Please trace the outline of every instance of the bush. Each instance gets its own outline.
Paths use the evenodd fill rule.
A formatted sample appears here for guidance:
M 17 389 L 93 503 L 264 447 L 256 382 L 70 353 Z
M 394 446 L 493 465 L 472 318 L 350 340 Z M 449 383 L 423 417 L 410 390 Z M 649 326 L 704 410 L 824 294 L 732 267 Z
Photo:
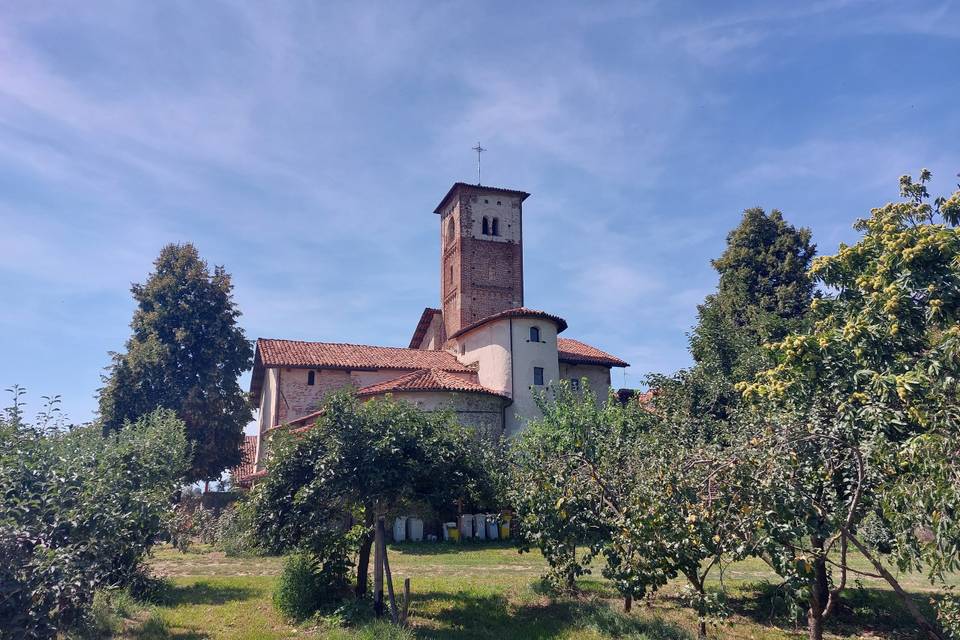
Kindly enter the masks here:
M 157 410 L 115 434 L 104 437 L 99 426 L 91 425 L 68 432 L 50 432 L 24 424 L 13 411 L 0 421 L 0 621 L 0 638 L 53 638 L 59 632 L 87 625 L 96 591 L 130 584 L 138 580 L 143 559 L 162 530 L 170 509 L 170 499 L 188 465 L 187 444 L 182 424 L 171 411 Z
M 285 616 L 294 620 L 302 620 L 310 616 L 319 608 L 323 595 L 323 586 L 320 579 L 318 563 L 309 553 L 295 553 L 286 558 L 273 595 L 274 607 Z
M 880 515 L 873 511 L 865 516 L 857 528 L 857 533 L 862 541 L 870 547 L 885 555 L 891 552 L 894 539 L 893 535 Z
M 254 522 L 252 505 L 244 500 L 223 509 L 216 523 L 216 539 L 215 546 L 229 556 L 241 556 L 258 555 L 262 553 L 254 533 Z

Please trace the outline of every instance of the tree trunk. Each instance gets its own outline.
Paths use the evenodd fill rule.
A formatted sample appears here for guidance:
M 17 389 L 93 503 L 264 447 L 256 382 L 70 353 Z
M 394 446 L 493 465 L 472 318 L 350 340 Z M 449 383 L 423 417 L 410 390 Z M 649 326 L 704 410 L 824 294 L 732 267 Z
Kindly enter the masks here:
M 383 561 L 384 533 L 381 517 L 375 526 L 374 543 L 374 612 L 377 618 L 382 616 L 384 612 L 384 566 Z
M 701 619 L 698 624 L 698 640 L 706 640 L 707 636 L 707 624 L 705 620 Z
M 847 531 L 847 537 L 854 545 L 871 563 L 878 572 L 888 583 L 901 600 L 922 631 L 932 640 L 946 640 L 946 636 L 942 633 L 922 614 L 908 594 L 904 590 L 896 579 L 886 568 L 855 535 Z
M 366 532 L 359 549 L 357 572 L 357 582 L 355 590 L 355 594 L 357 598 L 361 598 L 366 595 L 368 586 L 368 577 L 370 553 L 373 540 L 372 529 L 374 522 L 373 505 L 367 505 L 364 509 L 364 524 L 366 528 Z
M 632 603 L 633 599 L 632 595 L 626 595 L 624 602 L 624 611 L 627 613 L 631 612 L 632 608 Z
M 808 615 L 808 634 L 809 640 L 823 640 L 824 615 L 829 599 L 829 585 L 827 573 L 826 560 L 823 556 L 818 556 L 813 563 L 814 574 L 811 580 Z M 824 540 L 820 538 L 811 538 L 811 545 L 814 549 L 822 552 L 824 547 Z

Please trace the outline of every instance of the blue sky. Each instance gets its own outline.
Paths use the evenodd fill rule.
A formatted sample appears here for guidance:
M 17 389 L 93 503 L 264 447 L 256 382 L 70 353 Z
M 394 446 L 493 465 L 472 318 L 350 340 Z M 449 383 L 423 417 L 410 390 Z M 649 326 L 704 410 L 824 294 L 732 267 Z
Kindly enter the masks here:
M 717 283 L 708 261 L 722 251 L 725 235 L 746 207 L 780 208 L 792 223 L 811 227 L 822 254 L 854 238 L 850 223 L 871 208 L 895 198 L 897 176 L 926 166 L 935 172 L 934 192 L 951 192 L 960 168 L 959 6 L 957 2 L 690 2 L 560 3 L 474 2 L 228 2 L 8 3 L 0 15 L 0 386 L 19 383 L 30 390 L 28 409 L 37 410 L 41 394 L 62 394 L 67 414 L 75 421 L 90 420 L 108 351 L 122 349 L 133 307 L 129 283 L 143 280 L 164 243 L 193 241 L 210 264 L 224 264 L 233 277 L 247 335 L 405 346 L 424 306 L 438 305 L 438 221 L 432 210 L 454 180 L 475 180 L 475 142 L 485 145 L 484 183 L 530 191 L 525 207 L 526 305 L 559 314 L 571 323 L 567 335 L 599 345 L 634 364 L 613 383 L 637 386 L 647 371 L 671 371 L 687 364 L 686 337 L 698 303 Z

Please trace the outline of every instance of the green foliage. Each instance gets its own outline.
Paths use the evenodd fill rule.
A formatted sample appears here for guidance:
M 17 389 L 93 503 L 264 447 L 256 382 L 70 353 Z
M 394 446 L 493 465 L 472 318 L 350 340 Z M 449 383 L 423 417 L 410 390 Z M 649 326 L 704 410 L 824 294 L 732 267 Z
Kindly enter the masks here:
M 216 526 L 214 545 L 228 556 L 245 556 L 260 555 L 262 551 L 255 534 L 254 517 L 254 506 L 247 500 L 242 500 L 237 503 L 223 509 L 217 519 Z
M 960 640 L 960 596 L 958 596 L 952 587 L 946 590 L 941 599 L 937 604 L 938 621 L 948 636 L 954 640 Z
M 68 433 L 50 432 L 25 424 L 10 411 L 0 426 L 0 619 L 4 620 L 0 637 L 51 638 L 60 630 L 85 624 L 96 590 L 137 583 L 143 558 L 163 528 L 172 496 L 188 466 L 187 447 L 182 424 L 171 411 L 157 410 L 114 434 L 103 436 L 99 426 L 80 427 Z
M 330 395 L 315 426 L 301 435 L 280 434 L 272 440 L 267 477 L 252 491 L 254 528 L 258 539 L 271 551 L 281 552 L 297 548 L 309 549 L 318 558 L 336 563 L 348 549 L 370 544 L 373 517 L 415 508 L 421 512 L 452 509 L 457 499 L 468 504 L 494 504 L 493 482 L 486 477 L 484 445 L 471 430 L 460 426 L 449 413 L 425 413 L 411 404 L 389 400 L 359 401 L 349 392 Z M 351 516 L 366 524 L 351 531 Z M 358 567 L 358 579 L 366 576 L 366 567 Z
M 133 285 L 132 292 L 137 305 L 131 325 L 133 331 L 123 354 L 115 354 L 99 398 L 101 420 L 106 431 L 113 431 L 158 407 L 174 410 L 185 425 L 194 452 L 188 480 L 217 479 L 223 470 L 239 463 L 243 429 L 250 418 L 250 410 L 237 377 L 251 366 L 252 349 L 237 321 L 240 314 L 233 301 L 231 279 L 222 267 L 215 267 L 212 274 L 192 244 L 164 246 L 146 283 Z
M 841 246 L 837 254 L 817 259 L 810 273 L 831 293 L 814 303 L 811 329 L 790 335 L 772 346 L 777 363 L 743 388 L 758 405 L 752 417 L 758 433 L 737 454 L 755 473 L 752 499 L 765 514 L 756 524 L 780 550 L 780 570 L 807 575 L 825 585 L 829 569 L 823 560 L 830 550 L 839 546 L 843 567 L 848 543 L 864 553 L 893 586 L 897 583 L 858 536 L 857 528 L 866 513 L 879 510 L 893 535 L 891 556 L 902 571 L 927 567 L 932 580 L 960 565 L 960 519 L 954 517 L 960 494 L 955 462 L 960 452 L 960 414 L 957 401 L 960 367 L 960 231 L 951 226 L 958 195 L 929 204 L 926 185 L 931 175 L 925 169 L 916 183 L 908 176 L 901 177 L 901 193 L 908 200 L 879 207 L 854 226 L 864 234 L 854 246 Z M 937 637 L 934 628 L 915 609 L 911 611 L 928 634 Z M 929 540 L 918 534 L 924 531 L 933 533 Z M 808 541 L 800 549 L 796 540 Z
M 287 557 L 273 593 L 273 600 L 275 608 L 286 617 L 297 621 L 306 619 L 316 611 L 324 601 L 341 591 L 344 585 L 344 580 L 331 580 L 331 574 L 310 553 L 295 553 Z
M 697 366 L 685 376 L 684 387 L 695 414 L 727 419 L 740 398 L 733 386 L 740 381 L 749 380 L 768 363 L 761 347 L 763 343 L 779 339 L 800 326 L 812 300 L 814 284 L 807 271 L 816 251 L 808 228 L 797 229 L 785 221 L 777 209 L 768 215 L 761 208 L 745 210 L 741 223 L 728 234 L 726 248 L 722 256 L 712 262 L 720 277 L 717 292 L 708 296 L 698 308 L 698 323 L 690 337 L 690 349 Z
M 572 588 L 577 577 L 589 573 L 592 560 L 601 555 L 605 561 L 601 571 L 621 595 L 638 598 L 656 590 L 678 575 L 686 577 L 697 597 L 690 600 L 704 623 L 723 614 L 718 598 L 704 589 L 707 574 L 724 559 L 744 554 L 746 545 L 739 514 L 731 510 L 726 488 L 712 484 L 710 462 L 717 453 L 695 425 L 671 421 L 636 404 L 622 406 L 612 398 L 599 405 L 592 393 L 577 394 L 561 383 L 551 401 L 541 400 L 542 419 L 532 423 L 517 439 L 512 450 L 514 476 L 509 495 L 518 513 L 523 545 L 539 547 L 551 568 L 546 578 L 555 587 Z

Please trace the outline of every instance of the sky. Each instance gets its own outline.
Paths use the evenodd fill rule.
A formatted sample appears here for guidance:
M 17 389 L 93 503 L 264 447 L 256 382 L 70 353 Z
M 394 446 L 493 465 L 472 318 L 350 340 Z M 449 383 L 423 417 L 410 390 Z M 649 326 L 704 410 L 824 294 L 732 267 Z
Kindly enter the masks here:
M 0 1 L 0 388 L 26 386 L 28 414 L 40 408 L 41 396 L 59 394 L 71 422 L 95 418 L 97 390 L 111 351 L 123 350 L 133 310 L 130 284 L 145 281 L 163 244 L 192 241 L 210 265 L 224 265 L 231 274 L 246 336 L 406 346 L 424 306 L 439 306 L 439 219 L 432 211 L 454 181 L 476 182 L 476 143 L 484 146 L 482 183 L 531 192 L 524 206 L 525 306 L 554 312 L 570 322 L 565 335 L 587 341 L 632 363 L 626 371 L 615 370 L 613 385 L 639 387 L 648 372 L 670 372 L 688 365 L 687 333 L 696 320 L 696 305 L 717 286 L 711 264 L 746 207 L 779 208 L 794 225 L 810 227 L 822 255 L 856 239 L 852 221 L 897 196 L 897 177 L 927 167 L 935 173 L 931 193 L 952 193 L 960 170 L 960 2 L 549 2 L 140 2 L 29 3 Z

